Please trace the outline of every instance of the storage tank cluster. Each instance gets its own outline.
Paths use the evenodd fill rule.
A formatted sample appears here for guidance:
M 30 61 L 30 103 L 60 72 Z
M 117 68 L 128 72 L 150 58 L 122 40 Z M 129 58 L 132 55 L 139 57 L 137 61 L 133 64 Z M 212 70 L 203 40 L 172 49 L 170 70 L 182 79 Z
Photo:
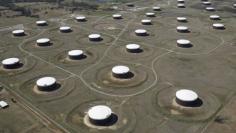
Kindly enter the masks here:
M 104 125 L 109 122 L 112 118 L 112 111 L 110 107 L 103 105 L 92 106 L 88 111 L 88 115 L 90 122 L 96 125 Z M 192 90 L 184 89 L 176 91 L 175 98 L 176 103 L 183 106 L 187 107 L 191 107 L 197 104 L 199 98 L 197 93 Z M 36 81 L 37 88 L 41 91 L 51 91 L 56 89 L 58 84 L 56 78 L 52 77 L 42 77 Z M 132 77 L 132 73 L 129 67 L 122 65 L 118 65 L 113 67 L 111 71 L 113 77 L 120 79 L 127 79 Z M 21 65 L 20 60 L 21 59 L 13 57 L 14 58 L 7 58 L 2 61 L 3 68 L 8 69 L 12 69 L 17 68 Z M 71 50 L 67 52 L 69 59 L 74 60 L 79 60 L 85 58 L 86 56 L 82 50 Z M 126 48 L 127 52 L 132 53 L 138 53 L 142 50 L 139 44 L 127 44 L 125 48 Z M 186 39 L 177 39 L 177 46 L 185 48 L 191 47 L 192 45 L 190 41 Z M 38 46 L 47 46 L 51 44 L 50 39 L 46 38 L 41 38 L 36 41 Z M 101 41 L 102 39 L 101 34 L 90 34 L 88 37 L 90 41 Z M 134 33 L 138 36 L 144 36 L 148 35 L 147 30 L 143 29 L 137 29 Z M 25 35 L 25 30 L 15 30 L 11 32 L 15 36 L 21 36 Z M 64 33 L 71 32 L 71 27 L 67 26 L 63 26 L 59 28 L 60 32 Z M 189 28 L 186 26 L 179 26 L 175 29 L 179 32 L 189 32 Z M 214 29 L 223 29 L 225 28 L 224 24 L 219 23 L 215 23 L 212 25 Z M 185 0 L 177 0 L 178 4 L 177 5 L 178 8 L 185 8 Z M 47 21 L 46 20 L 35 21 L 38 26 L 43 26 L 47 25 Z M 149 25 L 153 22 L 149 19 L 144 19 L 140 21 L 144 25 Z M 86 16 L 77 16 L 76 19 L 78 22 L 82 22 L 86 21 Z M 187 17 L 177 17 L 177 22 L 187 22 Z M 221 16 L 217 15 L 211 15 L 209 18 L 212 20 L 219 20 Z M 111 16 L 115 19 L 122 19 L 122 14 L 114 14 Z M 151 12 L 147 12 L 145 15 L 148 17 L 155 17 L 155 13 Z M 206 7 L 205 9 L 208 11 L 215 11 L 215 7 Z M 211 2 L 207 1 L 203 1 L 202 4 L 207 5 L 211 5 Z M 152 8 L 155 11 L 159 11 L 162 9 L 157 6 Z M 131 3 L 126 5 L 133 8 L 134 4 Z M 232 5 L 236 8 L 236 3 Z
M 198 101 L 199 103 L 199 99 L 198 95 L 195 91 L 187 89 L 183 89 L 176 91 L 175 99 L 176 103 L 182 106 L 189 107 L 194 107 L 199 104 Z
M 95 106 L 94 106 L 90 108 L 89 109 L 87 113 L 89 120 L 91 123 L 97 126 L 102 126 L 106 125 L 112 121 L 113 117 L 112 118 L 113 113 L 110 107 L 109 107 L 105 105 L 97 105 Z
M 8 58 L 3 60 L 2 62 L 3 68 L 8 69 L 15 69 L 20 67 L 21 66 L 20 59 L 15 57 L 11 57 L 13 58 Z
M 36 82 L 36 83 L 38 90 L 42 91 L 46 91 L 47 92 L 52 91 L 56 89 L 57 89 L 58 82 L 57 84 L 56 78 L 52 77 L 41 77 L 43 78 L 39 78 Z

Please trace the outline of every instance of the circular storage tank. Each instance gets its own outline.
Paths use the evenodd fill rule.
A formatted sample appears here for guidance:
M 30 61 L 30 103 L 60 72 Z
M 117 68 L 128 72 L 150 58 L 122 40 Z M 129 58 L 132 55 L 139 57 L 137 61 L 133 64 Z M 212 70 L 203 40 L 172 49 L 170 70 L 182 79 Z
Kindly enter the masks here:
M 188 27 L 184 26 L 179 26 L 176 28 L 178 32 L 189 32 L 189 31 Z
M 100 34 L 91 34 L 88 36 L 90 41 L 100 41 L 102 39 Z
M 147 31 L 144 29 L 137 29 L 136 31 L 135 29 L 135 34 L 139 36 L 146 36 L 147 35 Z
M 77 16 L 76 19 L 78 22 L 85 22 L 86 21 L 86 17 L 84 16 Z
M 177 0 L 178 3 L 185 3 L 185 0 Z
M 8 69 L 14 69 L 20 67 L 20 62 L 19 58 L 12 57 L 14 58 L 8 58 L 3 60 L 2 62 L 3 68 Z
M 185 4 L 181 3 L 180 3 L 176 5 L 178 6 L 176 7 L 181 8 L 185 8 Z
M 211 5 L 211 2 L 207 1 L 203 1 L 202 4 L 205 5 Z
M 148 17 L 155 17 L 155 13 L 151 12 L 147 12 L 146 15 Z
M 114 14 L 112 15 L 114 19 L 122 19 L 122 15 L 120 14 Z
M 39 79 L 36 81 L 36 84 L 39 90 L 42 91 L 52 91 L 56 89 L 57 87 L 56 79 L 53 77 L 43 77 Z
M 233 4 L 233 7 L 236 8 L 236 4 Z
M 158 6 L 156 6 L 151 8 L 155 11 L 161 11 L 161 8 Z
M 129 7 L 134 7 L 134 4 L 132 3 L 127 3 L 126 5 Z
M 88 113 L 88 117 L 90 121 L 92 124 L 100 126 L 105 125 L 111 121 L 112 117 L 112 110 L 110 109 L 111 108 L 105 105 L 97 105 L 95 106 L 94 106 L 89 109 L 87 115 Z
M 180 39 L 178 40 L 177 41 L 177 45 L 180 47 L 187 48 L 192 47 L 191 42 L 188 40 L 184 39 Z
M 84 52 L 81 50 L 72 50 L 68 52 L 68 57 L 73 60 L 79 60 L 85 58 Z
M 47 46 L 52 45 L 50 43 L 50 39 L 46 38 L 40 38 L 42 39 L 38 39 L 36 42 L 38 46 Z
M 215 11 L 215 8 L 213 7 L 206 7 L 205 9 L 208 11 Z
M 185 89 L 180 89 L 182 90 L 178 90 L 176 93 L 176 97 L 175 99 L 177 104 L 187 107 L 193 107 L 197 104 L 199 97 L 198 99 L 198 94 L 195 92 L 191 90 Z
M 214 29 L 225 29 L 225 28 L 224 24 L 218 23 L 214 23 L 213 26 Z
M 151 25 L 152 23 L 153 22 L 149 19 L 145 19 L 141 20 L 141 23 L 144 25 Z
M 185 17 L 177 17 L 177 21 L 180 22 L 187 22 L 187 18 Z
M 67 26 L 63 26 L 59 28 L 60 30 L 60 32 L 65 33 L 67 33 L 72 31 L 71 28 L 72 27 Z
M 136 44 L 127 44 L 126 46 L 126 50 L 131 53 L 140 53 L 141 52 L 140 45 Z
M 14 30 L 13 32 L 12 30 L 12 34 L 15 36 L 24 36 L 25 34 L 24 30 Z
M 210 15 L 210 19 L 213 20 L 220 20 L 220 16 L 218 15 Z
M 112 69 L 112 75 L 117 78 L 124 79 L 126 79 L 130 77 L 130 71 L 129 67 L 121 65 L 117 65 L 119 66 L 114 66 Z
M 40 21 L 36 21 L 36 24 L 39 26 L 46 26 L 47 25 L 47 21 L 43 20 L 38 20 Z

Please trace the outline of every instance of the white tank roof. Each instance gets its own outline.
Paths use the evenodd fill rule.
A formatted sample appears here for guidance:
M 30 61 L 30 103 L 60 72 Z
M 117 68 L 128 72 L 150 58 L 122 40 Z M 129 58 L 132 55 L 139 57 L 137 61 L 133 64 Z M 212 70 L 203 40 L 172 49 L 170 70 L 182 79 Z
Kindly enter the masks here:
M 234 4 L 233 5 L 236 9 L 236 4 Z
M 162 9 L 158 6 L 155 6 L 151 8 L 155 10 L 159 10 Z
M 81 50 L 72 50 L 68 52 L 68 55 L 71 56 L 78 56 L 83 55 L 83 51 Z
M 211 11 L 215 10 L 215 8 L 213 7 L 206 7 L 206 10 Z
M 4 101 L 0 101 L 0 108 L 4 108 L 8 106 L 10 105 L 8 103 Z
M 144 19 L 140 21 L 143 23 L 151 23 L 151 20 L 149 19 Z
M 156 14 L 152 12 L 151 12 L 147 12 L 146 15 L 148 16 L 152 16 Z
M 41 38 L 36 41 L 38 44 L 49 43 L 50 41 L 50 39 L 48 38 Z
M 120 14 L 113 14 L 112 16 L 115 18 L 119 18 L 123 16 Z
M 185 7 L 185 4 L 181 3 L 177 4 L 178 7 Z
M 183 45 L 187 45 L 191 43 L 189 40 L 183 39 L 179 39 L 178 38 L 177 43 Z
M 177 0 L 177 2 L 185 2 L 185 0 Z
M 2 63 L 4 65 L 13 65 L 19 63 L 20 59 L 19 61 L 19 58 L 12 57 L 14 58 L 8 58 L 3 60 Z
M 178 25 L 177 30 L 184 31 L 188 30 L 188 27 L 186 26 L 179 26 Z
M 186 21 L 188 19 L 185 17 L 177 17 L 177 20 L 180 21 Z
M 112 68 L 112 72 L 115 74 L 126 74 L 130 71 L 129 67 L 121 65 L 117 65 L 119 66 L 115 66 Z
M 88 37 L 92 39 L 96 39 L 101 38 L 101 35 L 99 34 L 90 34 Z
M 140 49 L 140 45 L 136 44 L 127 44 L 126 46 L 126 50 L 127 49 L 133 50 Z
M 180 89 L 182 90 L 178 90 L 176 93 L 176 98 L 182 101 L 187 102 L 192 102 L 198 99 L 198 94 L 195 92 L 191 90 L 185 89 Z
M 87 18 L 84 16 L 77 16 L 76 19 L 79 20 L 83 20 Z
M 218 15 L 210 15 L 210 18 L 213 19 L 219 19 L 221 17 Z
M 202 4 L 207 5 L 211 5 L 211 2 L 209 1 L 203 1 Z
M 144 29 L 138 29 L 134 31 L 136 32 L 134 33 L 140 34 L 144 34 L 148 32 Z
M 67 26 L 64 26 L 60 27 L 61 32 L 62 31 L 66 31 L 71 29 L 71 27 Z
M 37 23 L 35 24 L 44 24 L 48 23 L 44 20 L 40 20 L 35 22 Z
M 88 115 L 90 119 L 95 120 L 104 120 L 108 118 L 112 115 L 112 111 L 108 106 L 102 105 L 98 105 L 91 107 L 88 112 Z
M 44 87 L 48 87 L 54 85 L 56 83 L 56 79 L 53 77 L 43 77 L 39 79 L 36 81 L 37 86 Z
M 14 34 L 20 34 L 24 33 L 24 30 L 15 30 L 11 32 Z
M 213 27 L 219 28 L 223 28 L 224 26 L 224 24 L 219 23 L 215 23 L 214 22 Z

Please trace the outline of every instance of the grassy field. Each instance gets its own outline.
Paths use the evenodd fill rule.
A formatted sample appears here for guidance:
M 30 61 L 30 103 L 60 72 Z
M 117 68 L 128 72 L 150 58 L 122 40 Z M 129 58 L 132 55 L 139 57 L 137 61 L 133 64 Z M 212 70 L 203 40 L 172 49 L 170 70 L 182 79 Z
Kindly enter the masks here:
M 111 11 L 76 11 L 72 14 L 61 9 L 56 9 L 46 15 L 39 18 L 20 17 L 12 18 L 0 17 L 0 60 L 11 57 L 18 57 L 24 66 L 15 70 L 7 70 L 0 66 L 0 83 L 4 88 L 0 93 L 0 100 L 6 100 L 10 106 L 5 109 L 0 109 L 0 133 L 89 133 L 180 133 L 235 133 L 235 112 L 236 60 L 236 39 L 235 35 L 236 29 L 236 22 L 232 0 L 224 1 L 212 0 L 212 6 L 216 7 L 216 11 L 212 12 L 206 11 L 200 0 L 196 1 L 186 0 L 186 8 L 176 8 L 177 2 L 173 0 L 154 0 L 140 1 L 133 1 L 136 7 L 128 7 L 124 4 L 117 4 L 118 9 Z M 99 104 L 108 105 L 118 117 L 118 121 L 114 125 L 106 127 L 92 126 L 86 123 L 87 110 L 91 107 Z M 183 88 L 188 88 L 196 91 L 203 102 L 202 107 L 192 108 L 183 108 L 173 103 L 176 91 Z M 36 93 L 35 88 L 35 83 L 37 79 L 44 76 L 52 76 L 56 78 L 61 86 L 57 90 L 46 93 Z M 125 81 L 116 80 L 111 74 L 111 68 L 116 65 L 128 65 L 135 76 Z M 77 61 L 68 60 L 67 52 L 73 49 L 83 49 L 87 58 Z M 126 52 L 125 45 L 130 43 L 139 43 L 143 51 L 136 54 Z M 194 47 L 187 48 L 177 47 L 176 39 L 189 39 Z M 52 45 L 47 47 L 38 47 L 35 40 L 45 37 L 50 38 Z M 11 34 L 12 30 L 20 28 L 26 30 L 26 36 L 20 37 L 15 37 Z M 145 12 L 153 12 L 152 6 L 160 6 L 163 10 L 155 12 L 157 16 L 150 18 L 145 16 Z M 102 40 L 97 42 L 89 41 L 88 34 L 97 33 L 102 35 Z M 191 31 L 187 33 L 180 33 L 176 31 L 176 27 L 181 25 L 188 26 Z M 61 33 L 58 27 L 66 25 L 72 27 L 72 33 Z M 138 36 L 133 32 L 137 29 L 146 29 L 149 36 Z M 222 23 L 226 26 L 224 30 L 217 30 L 212 28 L 212 23 Z M 42 27 L 36 26 L 35 21 L 41 19 L 47 20 L 48 26 Z M 74 17 L 78 15 L 85 15 L 88 19 L 84 22 L 77 22 Z M 183 23 L 175 21 L 178 16 L 186 16 L 189 22 Z M 141 25 L 141 19 L 152 19 L 152 25 Z M 111 17 L 115 13 L 121 13 L 124 19 L 116 20 Z M 213 14 L 221 15 L 221 20 L 210 20 L 209 16 Z M 16 99 L 16 103 L 11 100 Z

